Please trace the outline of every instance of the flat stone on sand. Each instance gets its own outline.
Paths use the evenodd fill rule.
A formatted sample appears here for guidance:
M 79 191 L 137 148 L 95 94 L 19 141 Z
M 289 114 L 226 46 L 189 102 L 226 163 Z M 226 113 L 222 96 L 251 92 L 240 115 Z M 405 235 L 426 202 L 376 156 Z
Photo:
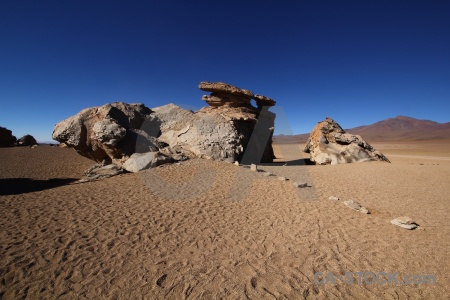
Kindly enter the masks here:
M 303 188 L 308 186 L 307 183 L 303 182 L 294 182 L 293 185 L 298 188 Z
M 360 211 L 362 213 L 368 214 L 370 213 L 368 209 L 360 205 L 357 201 L 351 200 L 346 200 L 348 201 L 344 201 L 344 203 L 346 206 L 358 211 Z
M 331 196 L 330 195 L 329 200 L 336 201 L 340 200 L 339 199 L 339 198 L 335 196 Z
M 398 217 L 398 218 L 391 220 L 390 223 L 409 230 L 412 230 L 418 227 L 418 226 L 411 218 L 407 217 Z

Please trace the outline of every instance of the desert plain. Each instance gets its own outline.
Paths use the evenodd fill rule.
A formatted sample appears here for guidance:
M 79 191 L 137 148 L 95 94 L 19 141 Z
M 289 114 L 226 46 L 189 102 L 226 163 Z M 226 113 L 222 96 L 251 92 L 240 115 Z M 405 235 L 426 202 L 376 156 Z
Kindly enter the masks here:
M 76 183 L 94 162 L 77 154 L 73 149 L 43 146 L 34 149 L 22 147 L 0 148 L 0 299 L 450 299 L 450 140 L 372 142 L 373 146 L 387 156 L 391 162 L 367 162 L 322 166 L 308 165 L 302 144 L 274 144 L 276 163 L 258 165 L 259 172 L 253 172 L 248 168 L 223 162 L 196 159 L 135 173 L 128 173 L 92 182 Z M 357 272 L 397 273 L 396 282 L 357 282 Z M 407 215 L 420 225 L 416 230 L 407 230 L 390 224 L 390 220 Z M 369 209 L 371 214 L 364 214 L 346 207 L 342 202 L 351 199 L 356 200 Z M 434 276 L 436 282 L 404 283 L 403 278 L 408 275 L 424 279 L 426 275 Z M 338 279 L 349 272 L 355 276 L 352 283 Z M 307 188 L 293 187 L 295 181 L 308 182 Z M 331 273 L 335 276 L 335 283 L 324 277 Z M 339 201 L 328 200 L 330 196 L 339 197 Z M 280 181 L 278 176 L 284 176 L 290 180 Z

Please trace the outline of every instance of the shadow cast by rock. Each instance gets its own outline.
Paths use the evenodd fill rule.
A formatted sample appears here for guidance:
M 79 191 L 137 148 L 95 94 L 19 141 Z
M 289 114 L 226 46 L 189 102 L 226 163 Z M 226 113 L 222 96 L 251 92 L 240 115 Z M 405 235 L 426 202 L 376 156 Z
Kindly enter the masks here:
M 4 179 L 0 179 L 0 195 L 13 195 L 33 192 L 40 191 L 66 185 L 79 179 L 74 178 L 56 178 L 45 180 L 36 180 L 28 178 L 8 178 Z
M 314 161 L 313 163 L 309 158 L 301 158 L 303 159 L 299 159 L 288 161 L 277 162 L 271 163 L 261 163 L 257 165 L 266 166 L 292 166 L 311 165 L 315 165 Z

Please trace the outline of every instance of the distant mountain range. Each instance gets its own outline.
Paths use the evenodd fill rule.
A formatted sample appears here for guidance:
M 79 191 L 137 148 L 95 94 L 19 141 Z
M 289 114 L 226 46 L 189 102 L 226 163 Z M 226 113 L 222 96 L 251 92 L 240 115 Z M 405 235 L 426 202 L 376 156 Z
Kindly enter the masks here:
M 450 139 L 450 122 L 444 123 L 440 123 L 428 120 L 421 120 L 404 116 L 399 116 L 380 121 L 370 125 L 366 125 L 348 129 L 344 129 L 350 133 L 360 135 L 368 142 L 379 141 L 413 140 Z M 309 136 L 309 132 L 304 134 L 292 135 L 278 135 L 274 137 L 274 140 L 278 142 L 291 143 L 300 142 L 298 143 L 306 142 Z

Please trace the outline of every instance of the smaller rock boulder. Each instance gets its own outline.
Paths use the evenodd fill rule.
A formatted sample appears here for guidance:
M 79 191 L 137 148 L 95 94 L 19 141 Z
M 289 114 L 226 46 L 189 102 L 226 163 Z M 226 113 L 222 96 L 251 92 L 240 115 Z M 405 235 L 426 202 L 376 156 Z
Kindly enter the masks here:
M 37 145 L 37 142 L 33 136 L 26 134 L 28 135 L 25 135 L 18 140 L 17 141 L 17 145 L 20 146 L 30 146 Z
M 172 162 L 171 158 L 159 152 L 148 152 L 146 153 L 134 153 L 126 160 L 122 166 L 124 169 L 130 172 L 138 172 L 142 170 L 156 167 L 163 164 Z
M 348 163 L 366 161 L 380 161 L 391 162 L 383 154 L 375 149 L 365 141 L 358 135 L 353 135 L 344 131 L 339 124 L 332 119 L 327 117 L 326 120 L 319 122 L 313 129 L 303 151 L 311 155 L 311 161 L 318 165 L 335 164 Z

